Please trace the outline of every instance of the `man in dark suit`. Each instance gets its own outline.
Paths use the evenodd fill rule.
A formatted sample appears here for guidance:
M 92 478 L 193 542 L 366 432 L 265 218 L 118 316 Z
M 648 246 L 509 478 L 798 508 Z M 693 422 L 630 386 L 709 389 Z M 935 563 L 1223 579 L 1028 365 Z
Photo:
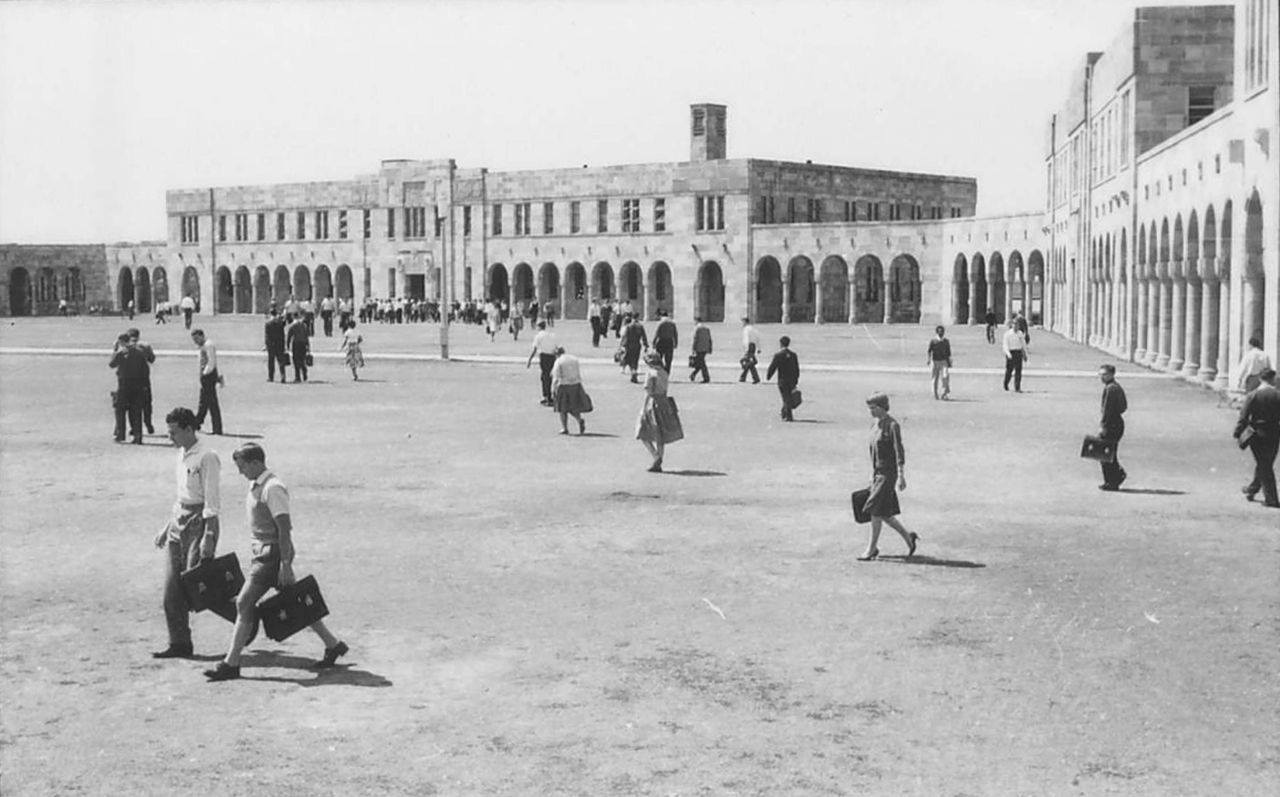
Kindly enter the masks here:
M 136 328 L 130 328 L 126 332 L 132 340 L 136 348 L 144 355 L 147 365 L 141 399 L 141 406 L 142 420 L 148 434 L 154 434 L 153 417 L 153 403 L 152 388 L 149 371 L 151 363 L 155 361 L 154 351 L 150 344 L 140 341 L 140 330 Z
M 1263 490 L 1266 507 L 1280 508 L 1274 465 L 1280 445 L 1280 392 L 1275 385 L 1276 373 L 1275 369 L 1267 368 L 1258 375 L 1262 383 L 1246 396 L 1233 435 L 1238 439 L 1248 428 L 1252 433 L 1248 445 L 1255 460 L 1255 471 L 1253 480 L 1241 490 L 1250 502 L 1259 490 Z
M 267 354 L 269 381 L 274 381 L 274 374 L 278 364 L 281 376 L 281 383 L 287 383 L 286 370 L 286 346 L 285 321 L 276 310 L 272 310 L 264 326 L 264 341 Z
M 655 330 L 653 341 L 653 347 L 658 352 L 662 359 L 664 369 L 670 373 L 674 355 L 674 351 L 678 344 L 678 333 L 676 325 L 668 316 L 665 310 L 658 310 L 660 321 Z
M 782 336 L 779 341 L 781 348 L 773 357 L 766 374 L 766 381 L 773 378 L 774 374 L 778 375 L 778 387 L 782 400 L 781 419 L 787 422 L 793 421 L 793 408 L 791 395 L 797 387 L 800 372 L 797 355 L 789 349 L 790 341 L 789 336 Z
M 707 384 L 710 380 L 705 358 L 713 351 L 711 331 L 702 323 L 702 318 L 695 318 L 694 337 L 692 349 L 693 359 L 692 372 L 689 377 L 692 382 L 698 374 L 702 373 L 702 382 Z
M 138 348 L 136 339 L 125 333 L 118 337 L 109 367 L 116 369 L 118 384 L 115 404 L 115 427 L 114 438 L 116 442 L 124 442 L 126 414 L 128 418 L 131 443 L 142 445 L 142 410 L 145 388 L 149 381 L 149 363 L 147 355 Z M 154 353 L 149 356 L 154 361 Z
M 1127 399 L 1124 391 L 1115 380 L 1115 366 L 1110 364 L 1104 364 L 1099 367 L 1099 376 L 1104 386 L 1101 401 L 1101 418 L 1099 436 L 1103 440 L 1115 442 L 1116 448 L 1116 455 L 1113 462 L 1100 462 L 1104 483 L 1098 488 L 1105 491 L 1117 491 L 1128 475 L 1118 462 L 1118 444 L 1124 433 L 1123 413 L 1127 410 Z

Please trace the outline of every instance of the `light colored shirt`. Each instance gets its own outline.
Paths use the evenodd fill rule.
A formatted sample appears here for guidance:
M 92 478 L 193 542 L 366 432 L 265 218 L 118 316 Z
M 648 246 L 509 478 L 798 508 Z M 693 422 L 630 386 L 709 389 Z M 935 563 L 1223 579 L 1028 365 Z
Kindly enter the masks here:
M 217 355 L 216 348 L 212 342 L 206 339 L 205 343 L 199 347 L 199 363 L 200 373 L 202 376 L 211 374 L 217 371 Z
M 176 488 L 176 498 L 179 505 L 191 506 L 203 504 L 202 516 L 205 518 L 218 517 L 220 505 L 220 477 L 221 463 L 217 452 L 207 447 L 203 440 L 197 439 L 196 443 L 189 449 L 178 451 L 175 466 Z
M 540 330 L 535 336 L 532 342 L 532 350 L 540 354 L 550 355 L 554 354 L 557 347 L 557 342 L 554 333 L 548 330 Z
M 180 309 L 185 310 L 195 310 L 195 303 L 191 296 L 185 296 L 180 300 L 179 305 Z
M 1250 376 L 1258 376 L 1265 370 L 1272 367 L 1270 357 L 1263 349 L 1250 348 L 1243 356 L 1239 365 L 1240 370 L 1239 387 L 1243 390 L 1245 381 Z
M 554 383 L 560 385 L 581 384 L 581 378 L 580 361 L 574 356 L 566 353 L 559 356 L 552 367 L 551 374 Z
M 1006 357 L 1010 356 L 1011 352 L 1015 350 L 1025 350 L 1026 346 L 1025 340 L 1022 333 L 1015 328 L 1010 328 L 1004 334 L 1002 344 L 1003 350 Z
M 752 325 L 746 325 L 743 329 L 742 341 L 744 349 L 748 348 L 750 344 L 754 344 L 758 352 L 761 346 L 760 336 Z
M 287 488 L 281 480 L 270 470 L 264 470 L 250 485 L 246 498 L 246 507 L 251 534 L 257 542 L 279 542 L 279 531 L 275 518 L 290 514 L 290 500 Z

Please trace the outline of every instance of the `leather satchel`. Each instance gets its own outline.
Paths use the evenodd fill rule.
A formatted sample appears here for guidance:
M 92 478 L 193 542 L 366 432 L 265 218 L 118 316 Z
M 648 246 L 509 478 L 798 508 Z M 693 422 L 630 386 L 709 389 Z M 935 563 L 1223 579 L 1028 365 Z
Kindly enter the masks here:
M 1238 447 L 1242 450 L 1245 450 L 1249 448 L 1251 440 L 1256 434 L 1255 428 L 1250 427 L 1246 427 L 1236 439 Z
M 1103 439 L 1096 436 L 1085 436 L 1079 456 L 1105 463 L 1113 463 L 1116 459 L 1116 441 Z
M 851 492 L 851 502 L 855 520 L 858 524 L 870 522 L 871 517 L 865 508 L 867 502 L 870 496 L 870 488 L 866 488 Z
M 277 642 L 282 641 L 328 615 L 328 610 L 321 595 L 314 576 L 307 576 L 292 585 L 280 588 L 274 595 L 259 602 L 257 607 L 263 630 L 267 637 Z
M 238 558 L 234 552 L 212 559 L 204 560 L 180 574 L 179 581 L 191 609 L 197 613 L 209 608 L 222 616 L 227 605 L 231 605 L 232 616 L 230 620 L 234 621 L 234 602 L 245 581 Z

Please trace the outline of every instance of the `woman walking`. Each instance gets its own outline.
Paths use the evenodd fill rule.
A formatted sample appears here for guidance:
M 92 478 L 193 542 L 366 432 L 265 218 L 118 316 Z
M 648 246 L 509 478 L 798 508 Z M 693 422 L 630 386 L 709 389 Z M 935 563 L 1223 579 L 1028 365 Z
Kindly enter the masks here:
M 582 384 L 580 362 L 575 356 L 567 354 L 561 345 L 555 349 L 556 358 L 551 370 L 553 403 L 555 410 L 559 413 L 561 428 L 559 434 L 568 435 L 568 416 L 572 415 L 577 420 L 580 435 L 585 434 L 585 421 L 581 415 L 593 411 L 592 403 Z
M 644 357 L 648 370 L 644 385 L 645 398 L 637 421 L 636 438 L 640 440 L 653 459 L 649 472 L 661 472 L 665 445 L 683 439 L 683 429 L 674 401 L 667 396 L 669 373 L 663 368 L 661 354 L 653 350 Z
M 879 556 L 878 543 L 882 523 L 886 523 L 901 535 L 908 548 L 907 558 L 913 556 L 920 538 L 916 533 L 908 531 L 896 517 L 900 512 L 897 490 L 906 490 L 904 452 L 899 424 L 889 413 L 889 397 L 883 393 L 875 393 L 865 400 L 870 413 L 875 420 L 871 428 L 870 452 L 873 472 L 870 494 L 865 503 L 865 512 L 870 515 L 870 538 L 866 553 L 856 558 L 860 561 L 874 560 Z
M 351 371 L 354 380 L 358 381 L 357 369 L 365 366 L 361 346 L 363 337 L 355 331 L 356 321 L 347 321 L 342 341 L 339 347 L 341 351 L 345 351 L 345 364 Z

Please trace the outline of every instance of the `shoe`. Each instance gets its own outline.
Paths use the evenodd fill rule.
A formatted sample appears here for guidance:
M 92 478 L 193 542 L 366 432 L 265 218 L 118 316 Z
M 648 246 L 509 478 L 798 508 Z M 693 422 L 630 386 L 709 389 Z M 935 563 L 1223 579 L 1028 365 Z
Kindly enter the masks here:
M 585 420 L 580 418 L 578 422 L 579 424 L 579 435 L 585 434 Z
M 114 442 L 119 443 L 124 443 L 125 441 L 126 440 L 122 437 L 113 437 Z
M 1246 486 L 1240 489 L 1244 496 L 1246 501 L 1251 502 L 1253 501 L 1258 491 L 1253 489 L 1252 490 L 1250 486 Z
M 189 659 L 193 657 L 193 648 L 191 644 L 183 645 L 170 644 L 165 650 L 152 652 L 152 657 L 156 659 L 165 659 L 178 658 Z
M 655 461 L 647 470 L 648 472 L 657 473 L 662 472 L 662 466 L 660 461 Z
M 233 666 L 229 665 L 224 661 L 220 661 L 214 669 L 206 670 L 203 673 L 209 682 L 219 682 L 240 679 L 241 675 L 239 666 Z
M 1280 502 L 1267 502 L 1269 503 L 1264 503 L 1264 507 L 1269 508 L 1280 508 Z
M 1119 485 L 1107 484 L 1103 484 L 1098 486 L 1098 489 L 1104 491 L 1119 491 Z
M 143 445 L 143 440 L 140 436 L 131 440 L 131 444 L 136 445 Z
M 345 642 L 339 641 L 336 645 L 330 648 L 326 648 L 322 659 L 314 664 L 312 668 L 321 669 L 325 669 L 334 667 L 338 658 L 345 655 L 349 652 L 349 648 Z
M 153 426 L 148 425 L 146 428 L 147 430 L 147 434 L 151 435 L 155 435 L 155 430 Z
M 1127 478 L 1127 472 L 1122 469 L 1116 482 L 1116 486 L 1118 489 L 1120 485 L 1122 485 Z
M 913 556 L 916 550 L 919 539 L 919 535 L 913 532 L 909 536 L 907 558 L 909 558 Z
M 878 558 L 879 552 L 877 549 L 874 549 L 869 552 L 861 556 L 856 557 L 857 561 L 870 561 L 874 560 Z
M 569 433 L 567 429 L 568 428 L 566 428 L 561 430 L 556 434 L 561 435 L 568 435 Z

